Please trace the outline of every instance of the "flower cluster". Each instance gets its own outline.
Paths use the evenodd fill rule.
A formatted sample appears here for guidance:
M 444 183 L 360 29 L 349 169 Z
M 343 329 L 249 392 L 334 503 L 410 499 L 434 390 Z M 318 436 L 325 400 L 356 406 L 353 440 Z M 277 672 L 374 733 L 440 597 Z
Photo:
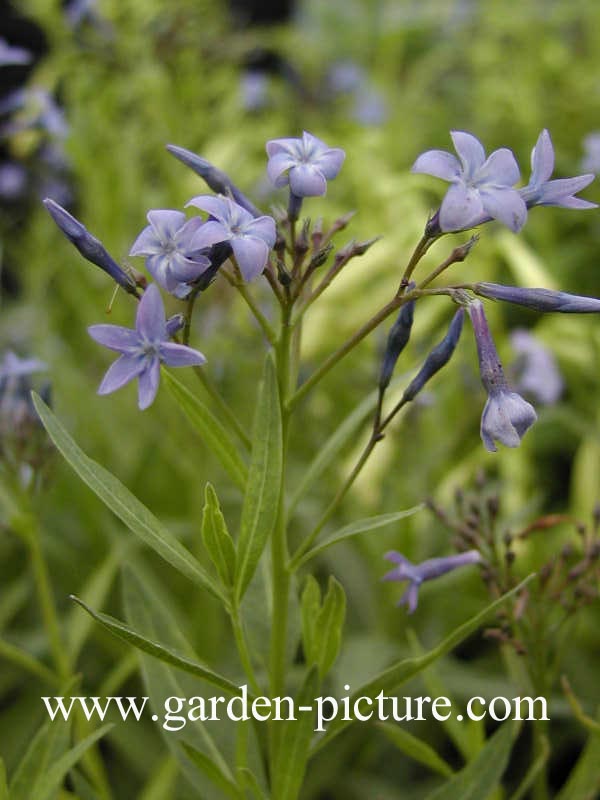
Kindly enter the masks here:
M 574 196 L 588 186 L 594 178 L 593 173 L 566 179 L 550 180 L 554 165 L 554 151 L 549 132 L 543 129 L 531 154 L 531 175 L 528 185 L 520 189 L 514 188 L 520 179 L 520 170 L 514 154 L 507 148 L 496 150 L 486 159 L 484 148 L 476 137 L 467 132 L 453 131 L 451 135 L 458 159 L 450 153 L 440 150 L 430 150 L 419 156 L 412 168 L 412 172 L 428 174 L 448 181 L 451 185 L 440 206 L 438 222 L 441 233 L 470 229 L 492 219 L 498 220 L 515 232 L 519 231 L 526 222 L 528 209 L 536 205 L 551 205 L 574 209 L 595 208 L 596 204 Z

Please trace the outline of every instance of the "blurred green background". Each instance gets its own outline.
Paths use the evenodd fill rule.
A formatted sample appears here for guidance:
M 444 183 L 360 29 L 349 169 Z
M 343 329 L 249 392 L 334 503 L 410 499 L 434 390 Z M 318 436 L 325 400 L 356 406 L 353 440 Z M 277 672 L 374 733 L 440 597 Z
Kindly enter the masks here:
M 450 149 L 450 129 L 470 130 L 490 150 L 511 147 L 527 180 L 530 152 L 542 127 L 551 131 L 558 178 L 582 173 L 586 137 L 600 129 L 600 7 L 591 0 L 455 2 L 439 0 L 300 0 L 286 24 L 249 26 L 233 16 L 225 2 L 202 0 L 98 0 L 92 18 L 70 27 L 59 2 L 22 0 L 18 10 L 43 27 L 49 48 L 28 81 L 58 98 L 68 127 L 64 145 L 75 214 L 123 262 L 150 208 L 178 208 L 205 187 L 165 151 L 168 142 L 192 149 L 226 171 L 259 205 L 286 201 L 266 184 L 264 141 L 309 131 L 347 152 L 346 164 L 325 198 L 305 202 L 305 213 L 331 221 L 346 211 L 357 210 L 348 238 L 383 237 L 363 258 L 355 260 L 307 318 L 304 353 L 306 375 L 389 298 L 430 211 L 436 209 L 445 188 L 439 181 L 408 172 L 418 154 L 429 148 Z M 55 411 L 86 452 L 110 469 L 200 556 L 199 523 L 206 480 L 215 484 L 228 518 L 237 520 L 239 501 L 222 470 L 164 391 L 149 412 L 138 412 L 132 386 L 106 398 L 94 393 L 111 357 L 86 336 L 87 325 L 105 321 L 131 325 L 133 304 L 122 292 L 111 303 L 111 282 L 64 241 L 36 197 L 37 185 L 28 200 L 2 206 L 2 268 L 20 287 L 0 299 L 0 345 L 48 362 Z M 501 495 L 505 527 L 519 529 L 543 513 L 567 514 L 589 525 L 599 493 L 600 322 L 594 317 L 547 316 L 490 303 L 489 318 L 505 365 L 516 359 L 507 334 L 525 326 L 554 352 L 566 385 L 557 404 L 538 407 L 539 419 L 519 449 L 486 454 L 479 438 L 479 418 L 485 397 L 478 378 L 475 346 L 467 327 L 453 363 L 432 384 L 425 402 L 416 404 L 394 426 L 344 503 L 335 523 L 406 508 L 432 496 L 445 505 L 482 470 Z M 134 564 L 203 658 L 226 665 L 231 653 L 225 618 L 213 603 L 142 549 L 56 455 L 47 487 L 37 500 L 54 592 L 66 638 L 80 637 L 81 694 L 103 694 L 109 678 L 112 694 L 145 694 L 134 655 L 72 608 L 67 595 L 95 590 L 93 605 L 123 619 L 120 567 Z M 384 553 L 393 547 L 416 560 L 450 552 L 450 533 L 428 512 L 326 552 L 316 574 L 335 573 L 349 596 L 345 640 L 331 689 L 358 682 L 412 648 L 408 628 L 428 647 L 486 603 L 485 590 L 474 571 L 454 574 L 425 588 L 414 618 L 394 606 L 400 587 L 380 584 Z M 482 229 L 479 245 L 465 263 L 452 268 L 456 280 L 504 281 L 600 296 L 599 213 L 537 208 L 518 237 L 494 224 Z M 305 798 L 421 798 L 440 779 L 399 755 L 375 727 L 358 726 L 313 763 Z M 249 427 L 265 346 L 244 305 L 219 280 L 198 304 L 192 343 L 206 354 L 211 376 Z M 339 423 L 374 388 L 385 331 L 380 329 L 336 369 L 300 409 L 292 434 L 292 484 Z M 200 797 L 177 775 L 159 731 L 148 722 L 117 725 L 101 745 L 102 758 L 114 798 Z M 26 554 L 19 539 L 0 530 L 0 630 L 3 639 L 46 661 L 48 652 Z M 39 699 L 44 685 L 7 659 L 0 659 L 0 748 L 10 774 L 45 715 Z M 442 664 L 438 676 L 457 699 L 476 693 L 512 694 L 495 644 L 480 639 Z M 599 639 L 597 602 L 576 617 L 562 670 L 591 715 L 598 701 Z M 558 686 L 553 687 L 551 786 L 558 791 L 583 744 L 585 731 L 569 717 Z M 413 371 L 440 336 L 453 310 L 445 298 L 433 298 L 417 307 L 414 334 L 397 370 Z M 296 513 L 295 537 L 311 529 L 361 449 L 357 441 L 313 488 Z M 522 574 L 559 549 L 573 529 L 566 524 L 538 534 L 518 555 Z M 10 157 L 29 165 L 48 133 L 33 129 L 7 135 L 4 142 Z M 461 760 L 443 727 L 421 722 L 410 728 L 459 766 Z M 266 285 L 251 287 L 268 315 L 274 312 Z M 432 267 L 446 255 L 445 244 L 434 247 L 426 260 Z M 600 200 L 594 183 L 584 196 Z

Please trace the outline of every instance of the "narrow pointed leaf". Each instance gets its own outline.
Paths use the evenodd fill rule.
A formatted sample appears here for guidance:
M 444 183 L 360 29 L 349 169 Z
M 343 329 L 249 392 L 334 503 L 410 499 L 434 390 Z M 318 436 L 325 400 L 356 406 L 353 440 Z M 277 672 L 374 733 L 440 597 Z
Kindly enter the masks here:
M 182 746 L 187 755 L 199 770 L 203 772 L 210 781 L 226 796 L 235 800 L 244 800 L 244 794 L 241 789 L 237 786 L 230 776 L 225 775 L 220 768 L 205 754 L 184 742 Z
M 106 724 L 92 733 L 76 745 L 51 765 L 42 778 L 31 789 L 31 793 L 29 797 L 38 800 L 50 800 L 61 785 L 65 777 L 70 770 L 81 758 L 89 748 L 112 728 L 114 724 Z
M 169 664 L 205 680 L 232 695 L 240 695 L 240 688 L 224 677 L 205 666 L 177 653 L 166 646 L 153 641 L 138 633 L 124 623 L 106 614 L 95 612 L 76 596 L 71 596 L 83 609 L 118 638 L 130 644 L 137 649 L 150 655 L 165 663 Z
M 453 775 L 453 770 L 437 753 L 432 747 L 397 724 L 381 722 L 378 726 L 388 738 L 402 753 L 435 772 L 445 777 L 449 777 Z
M 267 541 L 272 534 L 278 514 L 282 479 L 282 435 L 281 414 L 277 378 L 273 359 L 270 353 L 267 357 L 258 396 L 253 430 L 251 462 L 242 510 L 240 532 L 237 551 L 236 593 L 238 600 L 242 597 L 255 571 Z
M 502 725 L 488 740 L 480 752 L 467 766 L 441 787 L 428 795 L 426 800 L 455 800 L 459 798 L 463 800 L 486 800 L 498 786 L 509 761 L 511 750 L 519 728 L 517 724 L 508 721 Z
M 239 782 L 246 790 L 251 792 L 255 800 L 269 800 L 269 797 L 261 787 L 256 777 L 252 771 L 245 767 L 239 767 L 237 770 L 238 778 Z
M 340 648 L 346 608 L 346 598 L 344 590 L 340 583 L 332 576 L 330 576 L 328 590 L 325 596 L 322 608 L 318 616 L 317 633 L 319 644 L 319 654 L 317 662 L 321 679 L 328 673 L 336 659 Z
M 275 724 L 283 726 L 283 730 L 278 731 L 280 738 L 277 747 L 273 770 L 272 791 L 273 797 L 288 800 L 296 800 L 301 789 L 314 730 L 314 712 L 300 711 L 303 706 L 312 706 L 319 689 L 319 679 L 316 667 L 312 667 L 308 673 L 295 699 L 295 708 L 298 709 L 297 719 Z
M 224 585 L 230 587 L 233 583 L 235 572 L 235 561 L 236 557 L 234 545 L 221 510 L 218 498 L 212 485 L 207 483 L 205 493 L 205 505 L 203 510 L 202 527 L 202 538 L 206 549 Z
M 340 542 L 369 531 L 372 531 L 391 524 L 413 515 L 424 508 L 424 504 L 420 504 L 404 511 L 393 512 L 359 520 L 346 526 L 334 532 L 326 537 L 298 559 L 293 559 L 292 564 L 295 569 L 310 560 L 324 550 Z
M 0 757 L 0 800 L 9 800 L 9 796 L 8 789 L 6 771 L 4 761 Z
M 168 371 L 162 370 L 166 385 L 202 439 L 218 459 L 234 483 L 243 490 L 247 479 L 247 469 L 246 465 L 229 433 L 219 420 L 197 396 Z
M 33 401 L 37 412 L 51 439 L 70 465 L 79 476 L 105 504 L 108 508 L 120 518 L 127 527 L 166 561 L 193 582 L 202 586 L 223 601 L 224 600 L 220 587 L 199 562 L 119 480 L 106 469 L 88 457 L 79 447 L 49 408 L 34 392 Z
M 361 696 L 369 697 L 374 700 L 380 692 L 392 692 L 428 666 L 451 651 L 471 635 L 511 597 L 520 592 L 536 576 L 532 574 L 519 584 L 500 598 L 493 602 L 465 623 L 461 625 L 445 638 L 439 645 L 422 656 L 405 659 L 394 664 L 355 691 L 350 700 L 350 706 Z M 344 720 L 339 717 L 331 722 L 322 738 L 317 742 L 316 749 L 320 749 L 351 724 L 351 721 Z
M 309 574 L 306 579 L 301 599 L 302 636 L 304 655 L 307 664 L 317 664 L 319 655 L 318 650 L 317 620 L 321 607 L 321 593 L 318 582 L 313 576 Z
M 584 748 L 564 785 L 555 800 L 581 800 L 581 798 L 594 798 L 600 795 L 600 737 L 596 734 L 590 734 Z

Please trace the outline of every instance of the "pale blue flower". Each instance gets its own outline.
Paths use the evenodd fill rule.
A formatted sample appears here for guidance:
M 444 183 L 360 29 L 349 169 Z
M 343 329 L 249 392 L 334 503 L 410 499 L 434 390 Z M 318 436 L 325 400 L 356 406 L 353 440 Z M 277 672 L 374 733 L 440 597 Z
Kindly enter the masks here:
M 98 389 L 98 394 L 107 394 L 115 391 L 134 379 L 138 378 L 138 405 L 142 410 L 150 406 L 155 398 L 159 384 L 161 363 L 174 367 L 202 365 L 206 360 L 203 354 L 189 347 L 168 341 L 169 332 L 177 329 L 177 324 L 167 323 L 162 299 L 156 284 L 151 284 L 145 291 L 138 306 L 135 329 L 131 329 L 109 324 L 100 324 L 89 327 L 88 331 L 91 337 L 104 346 L 121 354 L 108 370 Z
M 558 402 L 564 390 L 564 382 L 553 354 L 540 340 L 525 329 L 517 329 L 511 332 L 510 341 L 513 351 L 517 354 L 517 359 L 512 369 L 516 376 L 516 387 L 519 391 L 541 404 L 552 405 Z
M 269 216 L 260 216 L 256 218 L 248 211 L 230 198 L 223 196 L 201 195 L 191 199 L 186 205 L 198 207 L 210 215 L 209 220 L 200 227 L 194 236 L 193 243 L 196 248 L 205 248 L 224 241 L 229 242 L 243 278 L 247 282 L 252 281 L 263 272 L 276 239 L 275 220 Z
M 512 188 L 519 180 L 520 174 L 518 165 L 512 152 L 506 148 L 495 150 L 486 160 L 484 148 L 477 138 L 467 132 L 453 131 L 451 135 L 459 159 L 447 151 L 431 150 L 419 156 L 412 168 L 413 172 L 428 174 L 449 181 L 451 185 L 442 202 L 439 213 L 439 223 L 442 231 L 447 232 L 469 229 L 491 218 L 498 220 L 516 232 L 524 225 L 527 215 L 527 208 L 518 191 Z
M 0 36 L 0 66 L 15 65 L 26 65 L 32 62 L 33 57 L 31 52 L 21 47 L 12 45 L 5 39 Z
M 497 351 L 490 333 L 482 303 L 476 299 L 467 307 L 473 325 L 477 346 L 482 384 L 489 395 L 482 414 L 480 431 L 482 440 L 486 449 L 491 452 L 497 452 L 496 441 L 508 447 L 516 447 L 520 445 L 522 437 L 537 418 L 534 408 L 518 394 L 509 389 Z
M 340 148 L 330 148 L 322 141 L 304 130 L 302 138 L 284 138 L 271 140 L 265 145 L 269 158 L 267 169 L 269 179 L 278 189 L 289 184 L 291 193 L 297 197 L 320 196 L 326 193 L 327 181 L 337 177 L 345 158 L 345 152 Z
M 554 148 L 548 131 L 544 129 L 540 134 L 531 156 L 531 163 L 532 171 L 528 185 L 518 191 L 528 207 L 536 205 L 557 206 L 565 208 L 580 209 L 594 208 L 598 205 L 574 196 L 588 186 L 594 179 L 594 174 L 589 174 L 563 179 L 549 180 L 554 168 Z
M 382 578 L 386 581 L 408 581 L 410 584 L 396 605 L 406 605 L 409 613 L 413 613 L 417 607 L 419 586 L 425 581 L 433 579 L 460 567 L 480 562 L 482 557 L 476 549 L 455 555 L 429 559 L 419 564 L 414 564 L 397 551 L 391 551 L 384 555 L 386 559 L 398 565 Z
M 193 237 L 203 224 L 201 218 L 197 217 L 188 220 L 183 212 L 172 210 L 153 210 L 148 212 L 147 218 L 150 224 L 138 236 L 130 251 L 130 256 L 145 256 L 147 269 L 159 285 L 167 291 L 181 298 L 186 296 L 191 290 L 189 284 L 199 278 L 212 264 L 205 254 L 198 252 L 200 248 L 193 244 Z

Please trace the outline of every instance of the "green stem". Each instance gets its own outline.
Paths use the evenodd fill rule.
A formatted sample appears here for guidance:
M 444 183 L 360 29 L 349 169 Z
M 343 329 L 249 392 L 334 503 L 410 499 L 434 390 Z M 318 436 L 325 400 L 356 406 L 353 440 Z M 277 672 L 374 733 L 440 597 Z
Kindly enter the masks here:
M 227 270 L 223 269 L 220 271 L 226 279 L 238 292 L 242 297 L 255 318 L 268 341 L 273 347 L 276 343 L 276 335 L 271 325 L 261 311 L 250 292 L 249 293 L 244 282 L 231 275 Z
M 66 682 L 71 677 L 71 669 L 62 639 L 47 566 L 41 548 L 39 526 L 34 516 L 30 514 L 24 514 L 14 521 L 13 526 L 22 537 L 29 550 L 33 574 L 50 649 L 57 673 L 61 680 Z
M 291 306 L 282 309 L 281 331 L 277 347 L 277 366 L 280 395 L 282 422 L 282 476 L 277 519 L 271 542 L 273 616 L 271 638 L 270 663 L 270 686 L 271 696 L 278 696 L 284 689 L 286 667 L 285 663 L 288 619 L 288 602 L 290 587 L 290 574 L 287 567 L 288 557 L 287 529 L 284 497 L 285 491 L 287 453 L 289 426 L 289 412 L 286 407 L 288 395 L 294 389 L 291 385 L 291 372 L 292 328 L 290 324 Z
M 261 691 L 255 674 L 243 629 L 238 607 L 233 602 L 231 607 L 230 616 L 235 639 L 241 663 L 252 690 L 254 694 L 259 695 Z
M 27 653 L 19 648 L 1 639 L 0 640 L 0 657 L 12 663 L 22 670 L 27 671 L 44 682 L 52 686 L 60 686 L 60 680 L 58 676 L 44 665 Z

